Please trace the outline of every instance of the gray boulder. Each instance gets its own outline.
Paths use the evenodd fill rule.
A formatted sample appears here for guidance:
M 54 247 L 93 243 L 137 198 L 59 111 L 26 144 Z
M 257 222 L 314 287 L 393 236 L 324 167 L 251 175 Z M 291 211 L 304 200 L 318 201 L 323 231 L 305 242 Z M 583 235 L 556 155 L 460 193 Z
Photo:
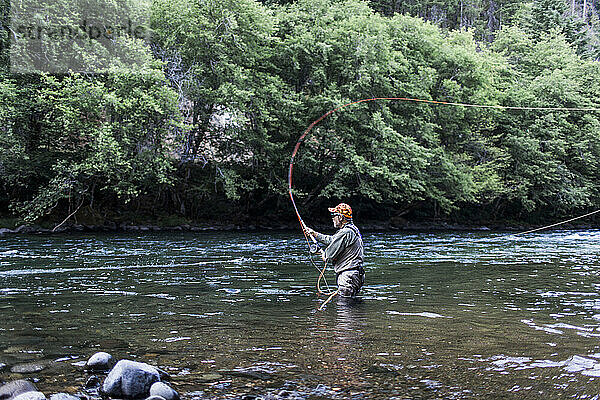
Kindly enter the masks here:
M 95 371 L 107 371 L 111 369 L 115 365 L 115 361 L 113 357 L 109 353 L 103 352 L 98 352 L 91 356 L 88 360 L 85 366 L 85 369 Z
M 58 393 L 50 396 L 50 400 L 82 400 L 78 397 L 70 394 L 64 393 Z
M 162 382 L 156 382 L 151 386 L 150 391 L 150 396 L 158 396 L 163 398 L 166 400 L 179 400 L 179 396 L 177 392 L 168 385 Z
M 48 364 L 47 362 L 30 362 L 32 363 L 28 363 L 16 365 L 11 368 L 11 372 L 14 373 L 27 374 L 39 372 L 45 369 Z
M 15 380 L 17 381 L 12 381 L 4 385 L 0 386 L 0 400 L 11 399 L 23 393 L 29 392 L 33 392 L 38 391 L 34 384 L 26 380 Z
M 103 384 L 102 391 L 111 397 L 120 398 L 134 398 L 147 397 L 151 388 L 152 384 L 160 380 L 159 372 L 153 367 L 147 364 L 128 360 L 120 360 L 109 373 Z
M 41 392 L 37 391 L 29 391 L 31 392 L 27 392 L 20 394 L 12 399 L 13 400 L 47 400 L 45 395 Z

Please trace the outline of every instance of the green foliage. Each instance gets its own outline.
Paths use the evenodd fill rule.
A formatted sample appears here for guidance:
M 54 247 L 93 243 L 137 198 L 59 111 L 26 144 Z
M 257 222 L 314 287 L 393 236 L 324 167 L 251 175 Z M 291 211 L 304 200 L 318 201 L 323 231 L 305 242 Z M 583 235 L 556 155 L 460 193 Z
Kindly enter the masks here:
M 185 192 L 212 196 L 215 187 L 230 200 L 240 200 L 247 204 L 283 194 L 285 190 L 283 159 L 289 157 L 284 147 L 290 139 L 290 133 L 299 129 L 297 122 L 299 117 L 297 96 L 293 94 L 276 73 L 280 67 L 272 64 L 277 40 L 274 36 L 276 19 L 270 10 L 251 0 L 215 2 L 196 2 L 187 0 L 155 2 L 152 21 L 158 53 L 168 65 L 189 73 L 189 80 L 178 74 L 169 75 L 173 85 L 179 88 L 181 110 L 186 115 L 189 128 L 183 135 L 183 147 L 179 150 L 183 173 L 189 178 L 195 164 L 201 164 L 212 171 L 210 175 L 214 185 L 203 182 L 192 183 L 192 179 L 184 179 Z M 182 200 L 193 204 L 197 199 L 188 197 Z
M 10 24 L 3 27 L 2 33 L 10 32 L 10 46 L 11 72 L 20 74 L 89 72 L 97 72 L 112 68 L 143 69 L 147 64 L 152 62 L 152 56 L 144 44 L 144 40 L 149 38 L 150 32 L 147 26 L 149 0 L 122 0 L 118 1 L 106 0 L 57 0 L 41 4 L 34 0 L 10 1 Z
M 287 166 L 296 141 L 309 124 L 329 110 L 362 98 L 401 97 L 456 103 L 514 106 L 561 107 L 600 107 L 600 72 L 591 35 L 561 0 L 449 2 L 445 1 L 367 2 L 360 0 L 300 0 L 293 2 L 220 1 L 156 0 L 151 5 L 152 55 L 141 41 L 130 40 L 119 44 L 123 55 L 142 61 L 136 68 L 124 68 L 118 56 L 113 68 L 99 75 L 23 76 L 0 80 L 0 204 L 11 204 L 28 222 L 53 211 L 63 219 L 84 204 L 100 208 L 126 209 L 131 202 L 192 218 L 217 213 L 265 213 L 287 209 Z M 600 121 L 596 112 L 503 110 L 384 100 L 354 104 L 331 115 L 311 131 L 295 160 L 294 189 L 303 209 L 318 209 L 337 200 L 404 212 L 420 209 L 421 215 L 451 214 L 462 209 L 481 208 L 481 213 L 501 217 L 565 214 L 600 204 Z M 83 50 L 81 55 L 95 61 L 101 48 Z M 141 13 L 141 3 L 132 2 L 131 13 Z
M 576 2 L 566 2 L 563 0 L 534 0 L 534 1 L 526 3 L 521 7 L 518 17 L 514 18 L 514 25 L 519 27 L 524 30 L 530 38 L 537 42 L 543 42 L 549 35 L 562 34 L 569 45 L 576 50 L 577 54 L 585 58 L 592 59 L 597 59 L 600 55 L 599 37 L 598 31 L 590 27 L 583 18 L 579 15 L 578 10 L 570 9 L 570 5 L 574 5 Z
M 600 155 L 592 142 L 598 139 L 599 131 L 589 136 L 598 124 L 597 113 L 571 112 L 524 112 L 513 114 L 505 113 L 504 121 L 497 131 L 510 155 L 510 159 L 504 170 L 505 179 L 512 183 L 508 197 L 517 201 L 527 211 L 542 209 L 558 212 L 562 212 L 596 204 L 598 188 L 597 173 L 590 169 Z M 598 82 L 589 73 L 597 73 L 598 63 L 581 59 L 563 35 L 556 32 L 543 41 L 532 41 L 523 31 L 513 28 L 501 32 L 495 44 L 496 50 L 502 52 L 512 61 L 514 69 L 504 96 L 514 105 L 545 107 L 577 107 L 584 108 L 597 107 Z
M 305 95 L 309 110 L 319 106 L 324 111 L 354 99 L 374 97 L 410 97 L 472 103 L 488 103 L 497 95 L 492 78 L 496 68 L 494 57 L 486 53 L 480 54 L 472 37 L 467 33 L 455 33 L 446 38 L 435 26 L 414 18 L 398 15 L 389 19 L 375 14 L 362 2 L 301 1 L 280 11 L 278 36 L 282 37 L 276 65 L 282 65 L 283 79 L 298 92 Z M 452 210 L 458 202 L 476 202 L 482 194 L 501 187 L 491 159 L 482 161 L 475 149 L 487 140 L 482 133 L 482 113 L 478 111 L 381 101 L 350 107 L 332 116 L 314 134 L 316 141 L 307 143 L 298 163 L 299 168 L 313 173 L 304 173 L 298 187 L 307 194 L 316 186 L 324 198 L 363 198 L 380 203 L 401 205 L 405 208 L 423 201 L 435 203 L 444 211 Z M 479 191 L 475 185 L 476 180 L 497 183 Z M 479 163 L 476 177 L 472 167 Z
M 468 1 L 428 0 L 370 0 L 371 7 L 384 15 L 407 14 L 428 20 L 445 30 L 471 30 L 478 41 L 490 43 L 494 41 L 497 30 L 511 26 L 518 26 L 526 31 L 537 40 L 543 38 L 554 29 L 566 36 L 569 43 L 576 47 L 578 54 L 590 59 L 598 59 L 600 55 L 600 23 L 598 6 L 594 2 L 569 0 L 531 0 L 527 1 L 505 0 L 472 0 Z
M 8 27 L 10 23 L 10 0 L 1 0 L 0 3 L 0 76 L 3 76 L 8 73 L 10 64 L 9 51 L 10 42 L 9 31 L 6 27 Z
M 13 189 L 13 197 L 21 197 L 15 188 L 28 189 L 35 181 L 37 188 L 32 197 L 13 205 L 26 222 L 34 221 L 65 201 L 74 209 L 85 201 L 93 202 L 94 195 L 111 196 L 125 203 L 156 186 L 170 184 L 172 164 L 168 156 L 167 136 L 177 120 L 174 93 L 165 87 L 162 72 L 149 70 L 146 74 L 113 71 L 100 79 L 89 79 L 80 75 L 71 75 L 61 79 L 43 75 L 39 81 L 19 90 L 12 81 L 5 81 L 0 88 L 7 88 L 13 99 L 20 98 L 21 102 L 2 99 L 15 106 L 3 108 L 2 119 L 8 113 L 13 113 L 13 124 L 6 127 L 1 145 L 0 159 L 2 184 Z

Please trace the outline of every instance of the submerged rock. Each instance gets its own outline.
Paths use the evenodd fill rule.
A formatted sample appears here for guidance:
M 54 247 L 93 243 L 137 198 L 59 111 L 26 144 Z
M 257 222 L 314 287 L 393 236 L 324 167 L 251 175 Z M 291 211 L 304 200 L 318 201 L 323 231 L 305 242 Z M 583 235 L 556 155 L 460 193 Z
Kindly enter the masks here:
M 230 376 L 234 376 L 252 379 L 268 380 L 272 378 L 273 371 L 259 366 L 253 366 L 245 368 L 238 368 L 231 370 L 219 370 L 219 372 Z
M 150 391 L 150 396 L 158 396 L 163 398 L 166 400 L 179 400 L 179 396 L 177 392 L 165 383 L 161 382 L 156 382 L 151 386 Z
M 126 350 L 130 349 L 130 345 L 128 341 L 121 339 L 104 339 L 106 340 L 101 340 L 97 343 L 100 347 L 101 348 L 110 348 L 120 350 Z
M 16 365 L 11 368 L 11 372 L 14 373 L 26 374 L 27 373 L 34 373 L 39 372 L 43 370 L 47 367 L 47 363 L 35 362 L 31 362 L 33 363 L 29 363 Z
M 206 373 L 199 376 L 198 375 L 198 380 L 201 382 L 210 382 L 217 381 L 223 378 L 223 375 L 215 373 Z
M 26 380 L 15 380 L 17 381 L 12 381 L 4 385 L 0 386 L 0 400 L 11 399 L 23 393 L 37 391 L 36 386 L 32 383 Z
M 26 392 L 21 394 L 11 399 L 14 400 L 47 400 L 45 395 L 41 392 L 37 391 L 29 391 L 31 392 Z
M 51 396 L 50 395 L 50 400 L 82 400 L 78 397 L 67 393 L 58 393 Z
M 85 366 L 85 369 L 95 371 L 107 371 L 114 367 L 115 361 L 113 357 L 109 353 L 103 352 L 97 352 L 89 358 Z
M 102 389 L 103 392 L 112 397 L 121 398 L 134 398 L 147 397 L 153 383 L 160 381 L 160 376 L 158 371 L 153 367 L 148 364 L 127 360 L 120 360 L 110 372 L 105 380 Z
M 404 368 L 400 365 L 388 364 L 374 364 L 365 370 L 366 373 L 371 374 L 383 374 L 398 375 L 398 371 Z

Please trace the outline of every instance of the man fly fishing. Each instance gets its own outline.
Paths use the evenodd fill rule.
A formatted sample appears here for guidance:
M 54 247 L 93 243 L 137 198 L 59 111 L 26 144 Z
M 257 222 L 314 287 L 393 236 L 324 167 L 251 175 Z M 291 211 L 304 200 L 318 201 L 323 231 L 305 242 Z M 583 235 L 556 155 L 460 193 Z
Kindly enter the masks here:
M 321 250 L 321 257 L 327 263 L 331 263 L 337 276 L 338 294 L 343 297 L 355 297 L 359 292 L 364 283 L 365 277 L 365 273 L 363 267 L 363 244 L 362 237 L 358 228 L 354 225 L 352 215 L 352 210 L 350 206 L 344 203 L 340 203 L 336 207 L 327 209 L 331 212 L 334 227 L 339 230 L 333 235 L 325 235 L 306 227 L 306 233 L 316 239 L 317 241 L 326 246 L 325 250 Z

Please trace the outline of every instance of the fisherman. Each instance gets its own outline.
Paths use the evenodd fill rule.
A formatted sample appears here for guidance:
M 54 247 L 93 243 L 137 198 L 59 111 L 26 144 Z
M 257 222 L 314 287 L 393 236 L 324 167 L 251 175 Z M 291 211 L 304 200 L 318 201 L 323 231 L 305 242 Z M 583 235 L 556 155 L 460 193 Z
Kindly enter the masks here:
M 332 264 L 337 277 L 338 292 L 343 297 L 355 297 L 359 292 L 364 283 L 365 277 L 365 273 L 363 267 L 363 244 L 362 237 L 358 228 L 354 225 L 352 217 L 352 210 L 350 206 L 344 203 L 340 203 L 335 208 L 328 208 L 331 214 L 334 227 L 339 230 L 332 236 L 319 233 L 307 227 L 306 228 L 306 233 L 314 238 L 319 242 L 326 246 L 325 250 L 321 250 L 321 256 L 324 261 Z

